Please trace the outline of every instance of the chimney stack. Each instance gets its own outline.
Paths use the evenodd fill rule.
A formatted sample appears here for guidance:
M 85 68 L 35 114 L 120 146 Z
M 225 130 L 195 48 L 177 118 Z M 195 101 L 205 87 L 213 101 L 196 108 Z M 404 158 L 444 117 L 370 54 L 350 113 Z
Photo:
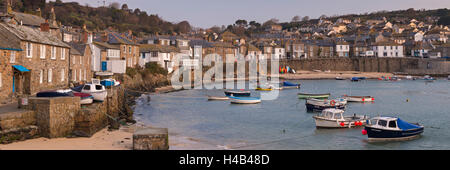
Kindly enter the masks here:
M 41 23 L 40 28 L 42 32 L 49 32 L 50 28 L 50 26 L 48 22 L 48 20 L 46 20 L 45 23 Z
M 103 43 L 104 42 L 108 42 L 109 39 L 108 36 L 107 32 L 104 32 L 101 39 Z

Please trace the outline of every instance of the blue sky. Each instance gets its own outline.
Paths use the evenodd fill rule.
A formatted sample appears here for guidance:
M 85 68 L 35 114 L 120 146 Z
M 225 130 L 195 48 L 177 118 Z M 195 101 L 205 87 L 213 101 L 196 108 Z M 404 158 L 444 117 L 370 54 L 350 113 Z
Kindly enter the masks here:
M 290 21 L 294 15 L 307 16 L 311 18 L 317 18 L 323 14 L 328 16 L 346 14 L 357 14 L 385 10 L 395 10 L 412 8 L 419 9 L 427 9 L 450 8 L 450 0 L 269 0 L 174 0 L 105 0 L 107 5 L 113 2 L 117 2 L 121 4 L 126 3 L 132 9 L 139 8 L 146 11 L 150 14 L 157 14 L 162 18 L 171 22 L 178 22 L 186 20 L 196 27 L 208 28 L 215 25 L 219 26 L 232 24 L 238 19 L 244 19 L 248 21 L 254 20 L 261 23 L 273 18 L 278 18 L 281 22 Z M 87 3 L 91 6 L 98 6 L 103 4 L 103 0 L 61 0 L 65 2 L 73 1 L 78 2 L 83 5 Z

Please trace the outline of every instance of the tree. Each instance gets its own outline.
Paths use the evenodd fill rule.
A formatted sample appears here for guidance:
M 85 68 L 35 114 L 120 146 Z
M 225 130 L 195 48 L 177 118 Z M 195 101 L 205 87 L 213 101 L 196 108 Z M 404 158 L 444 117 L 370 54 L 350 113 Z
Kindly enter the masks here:
M 241 26 L 242 27 L 246 27 L 247 25 L 247 21 L 245 20 L 240 19 L 236 21 L 235 24 Z
M 127 4 L 123 4 L 121 8 L 123 10 L 128 10 L 128 5 Z
M 190 32 L 192 28 L 188 21 L 183 21 L 181 22 L 176 25 L 176 29 L 175 30 L 179 33 L 186 33 Z
M 310 19 L 309 16 L 306 16 L 302 18 L 302 21 L 308 21 Z
M 327 16 L 323 14 L 319 17 L 319 19 L 323 19 L 327 18 Z
M 293 17 L 291 21 L 292 22 L 299 22 L 301 18 L 301 17 L 297 15 Z

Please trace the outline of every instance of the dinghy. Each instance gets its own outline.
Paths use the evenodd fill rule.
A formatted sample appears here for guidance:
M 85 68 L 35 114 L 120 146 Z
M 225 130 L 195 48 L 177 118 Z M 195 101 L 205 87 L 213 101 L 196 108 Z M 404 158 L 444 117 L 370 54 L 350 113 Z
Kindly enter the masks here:
M 242 97 L 249 97 L 251 93 L 250 91 L 226 91 L 224 92 L 226 96 Z
M 224 96 L 226 97 L 218 96 L 208 96 L 208 100 L 229 100 L 229 97 L 228 97 Z
M 107 90 L 106 92 L 105 86 L 104 86 L 100 84 L 84 84 L 83 87 L 81 91 L 82 93 L 86 93 L 90 94 L 94 97 L 94 101 L 104 101 L 107 95 Z
M 231 103 L 234 104 L 252 104 L 261 103 L 261 99 L 258 97 L 234 97 L 230 96 L 229 98 L 231 99 Z
M 326 109 L 321 112 L 321 114 L 313 116 L 314 120 L 315 120 L 316 128 L 344 128 L 361 127 L 366 124 L 367 119 L 368 119 L 365 115 L 363 116 L 354 114 L 353 116 L 345 116 L 343 115 L 344 111 L 339 109 Z
M 334 78 L 337 80 L 345 80 L 345 78 L 339 77 Z
M 344 95 L 344 98 L 346 98 L 348 102 L 372 102 L 374 101 L 374 97 L 370 96 L 350 96 Z
M 274 90 L 270 87 L 271 88 L 264 88 L 258 87 L 254 90 L 261 91 L 271 91 Z
M 300 86 L 302 85 L 293 83 L 286 81 L 284 81 L 281 85 L 281 87 L 286 88 L 300 88 Z
M 362 131 L 362 135 L 368 135 L 368 141 L 397 141 L 408 140 L 413 139 L 420 136 L 424 131 L 424 126 L 417 124 L 409 123 L 398 118 L 392 117 L 376 117 L 368 121 L 368 123 Z
M 328 98 L 330 95 L 330 93 L 320 94 L 314 94 L 302 93 L 298 93 L 298 98 L 301 99 L 314 98 L 318 99 L 323 98 Z
M 120 82 L 119 82 L 114 79 L 103 79 L 105 80 L 101 80 L 100 83 L 101 84 L 105 86 L 106 87 L 119 86 L 120 84 Z

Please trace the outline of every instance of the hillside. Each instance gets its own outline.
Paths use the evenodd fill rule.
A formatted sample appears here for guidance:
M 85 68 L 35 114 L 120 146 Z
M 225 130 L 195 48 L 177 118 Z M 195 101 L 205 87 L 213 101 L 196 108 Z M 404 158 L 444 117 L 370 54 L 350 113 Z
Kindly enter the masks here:
M 128 9 L 128 5 L 124 4 L 113 3 L 106 7 L 100 7 L 96 8 L 84 5 L 84 6 L 76 2 L 71 2 L 65 3 L 59 0 L 52 2 L 45 3 L 45 0 L 15 0 L 13 3 L 13 9 L 16 11 L 37 14 L 39 15 L 38 8 L 42 9 L 42 17 L 47 18 L 52 7 L 54 8 L 57 19 L 62 25 L 75 26 L 81 27 L 85 24 L 89 30 L 102 30 L 111 27 L 118 29 L 120 31 L 124 31 L 131 29 L 134 33 L 147 34 L 180 34 L 189 32 L 191 29 L 189 22 L 185 21 L 178 23 L 173 23 L 163 20 L 157 15 L 149 14 L 145 11 L 141 11 L 140 9 Z

